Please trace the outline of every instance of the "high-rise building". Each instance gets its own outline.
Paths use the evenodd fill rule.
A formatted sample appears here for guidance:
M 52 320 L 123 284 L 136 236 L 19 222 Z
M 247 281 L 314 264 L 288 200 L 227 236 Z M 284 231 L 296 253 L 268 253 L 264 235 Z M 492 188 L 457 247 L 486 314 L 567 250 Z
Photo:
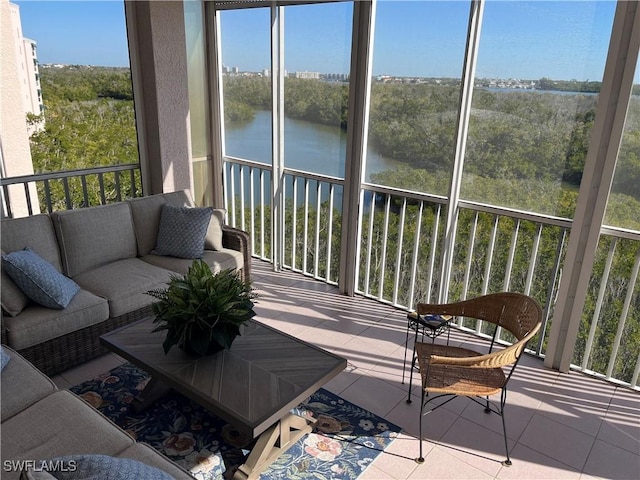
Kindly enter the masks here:
M 35 55 L 35 42 L 23 38 L 20 17 L 19 7 L 6 0 L 0 0 L 0 74 L 0 90 L 2 97 L 0 103 L 0 177 L 9 177 L 34 174 L 29 141 L 29 136 L 36 127 L 29 128 L 27 121 L 27 112 L 39 115 L 42 111 L 42 104 L 37 62 Z M 10 187 L 1 194 L 8 193 L 11 198 L 12 212 L 14 216 L 27 215 L 27 205 L 22 185 L 14 187 Z M 39 209 L 35 188 L 31 188 L 31 203 L 35 212 Z

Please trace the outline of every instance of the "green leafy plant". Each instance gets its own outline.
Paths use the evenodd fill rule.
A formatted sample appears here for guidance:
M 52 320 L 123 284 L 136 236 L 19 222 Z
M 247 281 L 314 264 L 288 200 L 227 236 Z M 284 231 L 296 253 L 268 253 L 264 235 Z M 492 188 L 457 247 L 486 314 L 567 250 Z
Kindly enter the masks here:
M 172 276 L 166 290 L 152 290 L 147 293 L 159 300 L 151 306 L 155 315 L 154 323 L 158 324 L 154 331 L 168 331 L 162 347 L 166 354 L 175 345 L 188 353 L 200 356 L 209 355 L 223 349 L 228 349 L 239 332 L 242 325 L 255 316 L 253 299 L 257 296 L 252 289 L 250 281 L 243 281 L 237 271 L 230 269 L 213 274 L 207 264 L 201 260 L 195 260 L 185 276 Z

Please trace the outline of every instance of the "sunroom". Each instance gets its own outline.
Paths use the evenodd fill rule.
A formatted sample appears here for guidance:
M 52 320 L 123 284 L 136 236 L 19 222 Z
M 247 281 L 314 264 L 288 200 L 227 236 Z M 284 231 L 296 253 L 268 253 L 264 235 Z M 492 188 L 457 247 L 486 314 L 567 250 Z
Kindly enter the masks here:
M 562 392 L 599 410 L 598 388 L 623 392 L 626 403 L 636 405 L 640 365 L 640 305 L 638 274 L 640 267 L 638 100 L 634 86 L 640 45 L 640 9 L 635 2 L 539 2 L 248 1 L 125 1 L 140 160 L 121 180 L 124 189 L 147 195 L 190 188 L 198 204 L 226 208 L 228 225 L 250 232 L 259 288 L 265 291 L 264 314 L 273 316 L 273 323 L 309 339 L 319 337 L 329 302 L 338 302 L 350 315 L 338 314 L 337 331 L 359 337 L 359 321 L 374 322 L 401 347 L 407 313 L 419 302 L 447 303 L 503 290 L 532 295 L 544 309 L 542 333 L 528 345 L 527 373 L 535 385 L 559 381 L 550 409 L 562 410 Z M 397 348 L 372 363 L 346 340 L 327 340 L 318 343 L 352 359 L 351 378 L 336 382 L 336 389 L 349 390 L 359 369 L 375 385 L 403 362 Z M 40 190 L 57 175 L 2 179 L 6 214 L 22 203 L 33 212 L 31 187 Z M 637 463 L 638 415 L 623 426 L 622 459 Z M 576 471 L 606 477 L 608 473 L 587 468 L 604 449 L 573 463 L 534 446 L 527 446 Z M 310 285 L 319 292 L 316 301 L 288 307 L 278 297 Z M 454 327 L 457 334 L 487 337 L 482 323 L 460 318 Z M 397 478 L 422 478 L 415 465 Z M 57 202 L 41 195 L 40 208 L 44 212 Z M 580 371 L 602 380 L 584 379 L 571 371 Z M 392 474 L 387 463 L 375 471 Z M 484 474 L 504 475 L 479 467 Z

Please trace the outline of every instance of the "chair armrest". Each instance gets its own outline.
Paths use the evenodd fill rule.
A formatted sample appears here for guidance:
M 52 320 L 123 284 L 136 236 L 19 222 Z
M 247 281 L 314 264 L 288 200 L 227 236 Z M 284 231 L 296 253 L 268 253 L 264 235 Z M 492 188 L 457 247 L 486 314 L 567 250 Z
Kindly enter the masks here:
M 245 231 L 225 225 L 222 226 L 223 238 L 223 247 L 241 252 L 242 252 L 244 260 L 244 265 L 242 274 L 244 280 L 250 280 L 251 278 L 250 272 L 251 266 L 251 242 L 250 235 Z

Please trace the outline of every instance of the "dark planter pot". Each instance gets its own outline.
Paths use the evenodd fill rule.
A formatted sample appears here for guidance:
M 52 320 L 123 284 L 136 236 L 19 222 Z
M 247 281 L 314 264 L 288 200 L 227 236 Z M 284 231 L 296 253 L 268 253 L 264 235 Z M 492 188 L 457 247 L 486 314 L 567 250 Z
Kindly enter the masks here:
M 191 356 L 199 358 L 203 356 L 199 353 L 192 349 L 191 345 L 188 343 L 181 345 L 177 345 L 181 350 Z M 207 356 L 215 354 L 224 349 L 225 348 L 216 343 L 212 342 L 208 346 L 204 356 Z
M 221 345 L 216 341 L 211 341 L 208 345 L 204 355 L 207 356 L 213 355 L 225 349 L 225 347 Z M 198 358 L 203 356 L 195 350 L 192 346 L 191 342 L 186 342 L 183 344 L 178 344 L 178 347 L 187 354 Z M 206 335 L 205 333 L 199 334 L 193 333 L 196 337 L 200 335 Z

